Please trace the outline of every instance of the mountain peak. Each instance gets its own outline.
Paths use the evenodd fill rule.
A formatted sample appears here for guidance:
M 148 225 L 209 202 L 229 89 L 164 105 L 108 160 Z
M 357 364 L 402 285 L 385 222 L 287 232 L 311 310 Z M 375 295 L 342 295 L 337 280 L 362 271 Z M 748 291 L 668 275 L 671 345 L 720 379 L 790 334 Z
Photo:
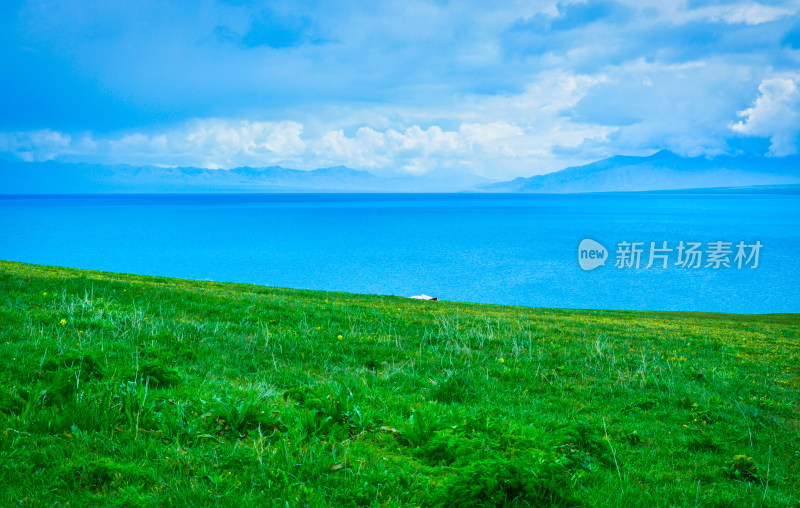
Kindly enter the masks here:
M 715 158 L 695 157 L 684 157 L 665 149 L 648 156 L 615 156 L 581 166 L 575 166 L 551 173 L 482 186 L 482 190 L 493 192 L 527 192 L 562 193 L 638 191 L 751 186 L 800 184 L 800 174 L 797 170 L 800 165 L 800 156 L 774 157 L 720 156 Z
M 646 158 L 652 159 L 680 158 L 680 156 L 668 149 L 662 149 Z

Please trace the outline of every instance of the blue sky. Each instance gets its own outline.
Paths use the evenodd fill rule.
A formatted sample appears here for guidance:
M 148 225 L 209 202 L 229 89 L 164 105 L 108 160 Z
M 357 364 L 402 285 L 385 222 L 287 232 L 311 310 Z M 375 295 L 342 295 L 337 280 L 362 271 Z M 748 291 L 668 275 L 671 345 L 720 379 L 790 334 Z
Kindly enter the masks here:
M 250 2 L 238 0 L 160 1 L 26 1 L 4 0 L 0 5 L 0 66 L 0 157 L 25 160 L 203 166 L 213 168 L 278 165 L 303 169 L 341 165 L 387 175 L 476 173 L 495 180 L 537 174 L 618 154 L 644 155 L 665 148 L 687 156 L 746 153 L 773 156 L 795 155 L 800 147 L 800 1 L 752 2 L 701 1 L 479 2 L 418 1 L 376 2 Z

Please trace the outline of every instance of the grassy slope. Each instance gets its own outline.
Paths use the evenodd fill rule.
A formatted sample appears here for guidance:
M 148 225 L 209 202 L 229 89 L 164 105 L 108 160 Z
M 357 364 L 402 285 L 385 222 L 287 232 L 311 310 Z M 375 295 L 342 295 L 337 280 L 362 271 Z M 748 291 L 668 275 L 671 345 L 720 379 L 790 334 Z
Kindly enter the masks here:
M 0 505 L 131 505 L 314 505 L 457 506 L 459 502 L 580 505 L 717 506 L 794 506 L 800 501 L 799 375 L 800 319 L 798 315 L 742 316 L 737 315 L 551 310 L 413 300 L 124 275 L 0 262 Z M 756 466 L 740 463 L 743 474 L 723 472 L 740 453 L 752 458 Z

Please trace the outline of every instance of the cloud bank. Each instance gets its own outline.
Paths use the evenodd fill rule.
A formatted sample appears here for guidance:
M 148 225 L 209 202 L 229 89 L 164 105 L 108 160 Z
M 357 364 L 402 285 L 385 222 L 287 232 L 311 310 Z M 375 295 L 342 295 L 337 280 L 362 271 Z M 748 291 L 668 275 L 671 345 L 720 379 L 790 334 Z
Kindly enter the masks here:
M 800 143 L 800 89 L 798 89 L 798 81 L 788 78 L 771 78 L 763 81 L 759 86 L 759 96 L 753 106 L 737 113 L 743 120 L 731 125 L 732 130 L 746 136 L 756 136 L 770 138 L 770 155 L 781 156 L 797 154 Z
M 691 156 L 743 152 L 780 156 L 797 153 L 800 110 L 800 4 L 797 0 L 768 2 L 544 1 L 503 3 L 414 1 L 408 2 L 250 2 L 203 0 L 196 5 L 148 0 L 129 2 L 23 0 L 0 7 L 0 64 L 6 77 L 0 84 L 0 156 L 30 161 L 55 160 L 139 164 L 188 165 L 212 168 L 278 165 L 306 169 L 339 164 L 386 174 L 474 173 L 498 179 L 538 174 L 616 154 L 644 155 L 663 148 Z

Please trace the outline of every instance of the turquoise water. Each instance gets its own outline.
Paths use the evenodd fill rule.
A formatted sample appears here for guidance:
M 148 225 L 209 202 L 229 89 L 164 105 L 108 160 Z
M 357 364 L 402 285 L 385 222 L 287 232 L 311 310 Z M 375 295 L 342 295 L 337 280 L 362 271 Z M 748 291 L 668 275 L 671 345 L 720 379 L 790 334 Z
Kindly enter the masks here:
M 288 195 L 0 196 L 0 259 L 110 271 L 261 284 L 274 286 L 409 296 L 424 293 L 441 299 L 545 307 L 712 311 L 749 313 L 800 312 L 800 195 L 744 194 L 669 194 L 623 193 L 580 195 L 506 195 L 458 194 L 436 195 L 294 194 Z M 730 268 L 701 267 L 696 269 L 675 266 L 678 242 L 690 242 L 731 242 Z M 578 245 L 583 238 L 595 239 L 608 249 L 609 263 L 584 272 L 578 264 Z M 644 242 L 640 269 L 613 266 L 619 242 Z M 749 245 L 761 242 L 758 267 L 737 269 L 734 258 L 739 241 Z M 646 270 L 650 242 L 664 243 L 672 249 L 666 270 L 658 263 Z

